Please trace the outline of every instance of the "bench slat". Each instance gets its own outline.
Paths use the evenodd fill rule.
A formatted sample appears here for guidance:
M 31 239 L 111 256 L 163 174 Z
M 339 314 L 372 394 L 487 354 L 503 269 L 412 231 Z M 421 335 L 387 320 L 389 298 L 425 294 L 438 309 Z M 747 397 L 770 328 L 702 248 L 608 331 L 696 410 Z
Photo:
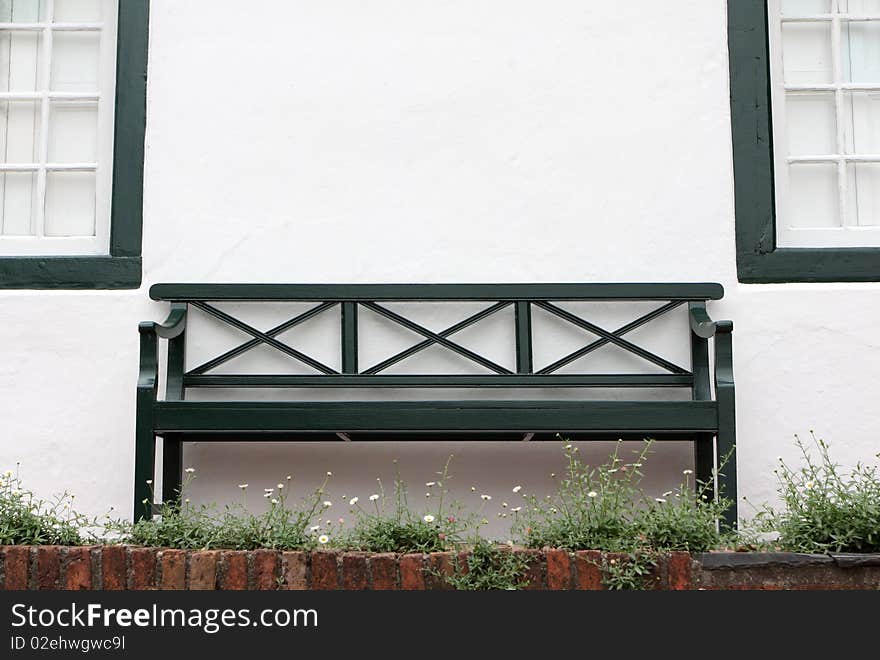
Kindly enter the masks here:
M 723 297 L 723 287 L 716 283 L 634 283 L 560 284 L 175 284 L 154 284 L 149 291 L 152 299 L 178 302 L 199 301 L 258 301 L 262 300 L 336 302 L 343 301 L 514 301 L 537 300 L 549 301 L 580 300 L 679 300 L 694 301 L 717 300 Z
M 467 388 L 476 387 L 507 388 L 576 387 L 580 388 L 621 387 L 692 387 L 694 380 L 692 374 L 668 374 L 544 375 L 371 375 L 304 376 L 291 375 L 185 375 L 184 380 L 185 387 L 268 388 L 362 388 L 406 388 L 410 387 L 431 388 Z
M 154 424 L 156 432 L 274 432 L 349 432 L 366 431 L 390 433 L 440 431 L 455 433 L 504 431 L 551 432 L 606 431 L 610 433 L 633 431 L 655 431 L 708 432 L 717 430 L 717 404 L 711 401 L 576 401 L 430 401 L 286 402 L 212 402 L 167 401 L 155 403 Z

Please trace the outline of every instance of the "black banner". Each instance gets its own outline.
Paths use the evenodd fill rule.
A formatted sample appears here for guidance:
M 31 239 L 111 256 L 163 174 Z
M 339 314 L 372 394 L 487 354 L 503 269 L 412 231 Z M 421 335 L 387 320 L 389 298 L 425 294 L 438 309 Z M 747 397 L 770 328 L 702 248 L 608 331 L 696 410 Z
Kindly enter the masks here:
M 826 641 L 837 654 L 848 649 L 877 648 L 874 619 L 880 597 L 877 593 L 835 593 L 565 592 L 213 592 L 0 592 L 0 658 L 106 656 L 132 658 L 181 658 L 188 649 L 220 658 L 267 657 L 281 652 L 285 658 L 314 652 L 316 658 L 433 657 L 438 653 L 469 658 L 478 652 L 547 658 L 577 651 L 579 656 L 601 652 L 603 657 L 625 657 L 664 650 L 681 655 L 700 649 L 702 656 L 722 651 L 765 657 L 772 648 L 793 653 L 799 646 L 809 648 L 811 658 Z

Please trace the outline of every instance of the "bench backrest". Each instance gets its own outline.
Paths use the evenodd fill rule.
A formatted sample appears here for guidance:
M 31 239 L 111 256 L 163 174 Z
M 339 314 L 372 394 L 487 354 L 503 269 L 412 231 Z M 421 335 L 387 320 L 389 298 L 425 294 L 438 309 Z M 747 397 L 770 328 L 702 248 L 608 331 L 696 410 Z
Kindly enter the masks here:
M 400 387 L 459 388 L 482 387 L 518 388 L 589 387 L 696 387 L 708 377 L 708 361 L 703 358 L 704 339 L 691 334 L 694 363 L 686 369 L 628 340 L 624 336 L 682 305 L 700 306 L 723 297 L 723 286 L 714 283 L 628 284 L 156 284 L 149 291 L 154 300 L 171 302 L 177 309 L 195 308 L 252 337 L 247 341 L 184 372 L 185 332 L 169 341 L 168 389 L 170 398 L 181 398 L 185 388 L 212 387 L 244 388 L 327 387 Z M 596 336 L 590 343 L 537 370 L 533 363 L 532 312 L 536 307 Z M 454 335 L 507 308 L 514 308 L 515 368 L 506 367 L 456 342 Z M 422 337 L 417 343 L 375 364 L 361 365 L 358 354 L 358 311 L 364 308 Z M 332 367 L 276 338 L 294 327 L 339 307 L 341 368 Z M 386 302 L 466 301 L 486 303 L 484 308 L 437 333 L 387 307 Z M 302 375 L 260 374 L 212 374 L 219 366 L 263 344 L 307 366 L 315 373 Z M 611 343 L 655 366 L 656 374 L 558 373 L 560 369 Z M 625 325 L 609 330 L 556 304 L 565 301 L 655 301 L 658 306 Z M 441 346 L 478 365 L 483 373 L 471 374 L 390 375 L 387 369 L 433 346 Z M 231 302 L 283 302 L 314 302 L 311 308 L 266 331 L 257 329 L 216 305 Z

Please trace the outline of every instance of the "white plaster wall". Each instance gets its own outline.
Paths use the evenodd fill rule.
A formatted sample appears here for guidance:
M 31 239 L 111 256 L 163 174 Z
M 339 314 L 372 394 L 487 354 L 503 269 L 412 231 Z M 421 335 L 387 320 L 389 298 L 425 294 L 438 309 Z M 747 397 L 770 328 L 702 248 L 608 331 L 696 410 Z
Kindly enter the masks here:
M 130 512 L 138 320 L 163 317 L 163 306 L 148 301 L 146 286 L 159 281 L 378 282 L 720 281 L 728 289 L 724 301 L 712 305 L 712 316 L 735 319 L 740 491 L 756 502 L 773 499 L 775 456 L 794 457 L 792 434 L 814 428 L 830 441 L 840 463 L 870 460 L 880 449 L 876 373 L 880 373 L 879 285 L 739 285 L 736 280 L 727 72 L 726 9 L 724 0 L 636 1 L 624 3 L 505 0 L 275 2 L 268 0 L 152 0 L 144 229 L 144 288 L 128 292 L 1 292 L 0 465 L 21 462 L 23 475 L 41 495 L 71 489 L 87 513 Z M 454 450 L 458 489 L 474 484 L 500 501 L 515 482 L 540 493 L 559 464 L 559 448 L 545 445 L 339 445 L 193 446 L 186 459 L 199 470 L 191 497 L 201 500 L 236 498 L 239 481 L 261 489 L 291 472 L 304 490 L 326 470 L 335 471 L 334 495 L 368 495 L 378 475 L 387 480 L 395 456 L 414 483 L 430 480 L 449 452 Z M 689 448 L 672 444 L 655 457 L 650 489 L 664 489 L 689 462 Z M 672 356 L 682 349 L 662 338 L 660 348 Z

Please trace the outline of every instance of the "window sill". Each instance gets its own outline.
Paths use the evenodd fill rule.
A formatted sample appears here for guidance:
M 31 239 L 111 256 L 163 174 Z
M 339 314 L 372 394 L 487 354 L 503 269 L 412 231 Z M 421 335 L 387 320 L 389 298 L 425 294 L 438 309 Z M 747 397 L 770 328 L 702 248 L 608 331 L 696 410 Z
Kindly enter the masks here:
M 739 281 L 745 283 L 775 283 L 798 282 L 816 283 L 837 282 L 880 282 L 880 248 L 858 247 L 860 248 L 780 248 L 764 253 L 740 250 L 738 257 L 738 267 Z
M 0 257 L 0 289 L 135 289 L 140 287 L 142 276 L 142 257 L 107 256 L 17 257 Z

